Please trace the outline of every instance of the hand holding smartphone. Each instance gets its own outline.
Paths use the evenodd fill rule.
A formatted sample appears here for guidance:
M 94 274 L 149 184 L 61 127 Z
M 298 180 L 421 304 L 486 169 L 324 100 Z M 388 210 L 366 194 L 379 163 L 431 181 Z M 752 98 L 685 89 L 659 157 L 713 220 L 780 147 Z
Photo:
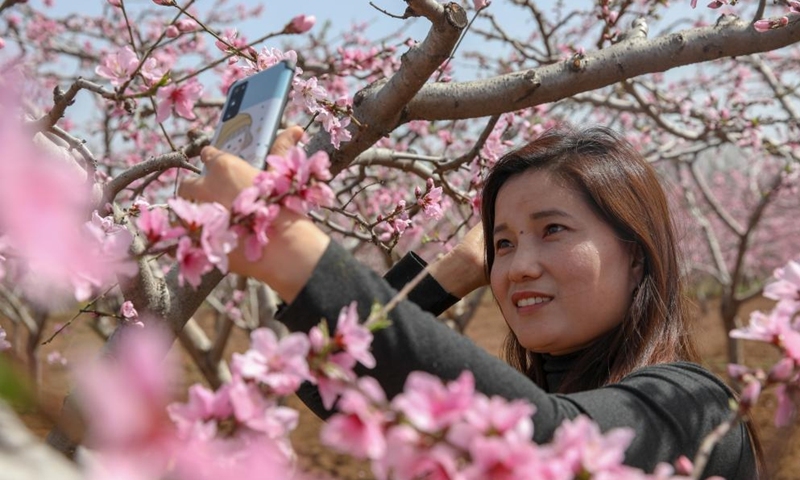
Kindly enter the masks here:
M 284 59 L 273 66 L 237 81 L 231 85 L 223 109 L 222 116 L 210 143 L 221 150 L 239 156 L 257 168 L 262 169 L 266 168 L 266 158 L 279 126 L 287 100 L 295 70 L 295 65 Z

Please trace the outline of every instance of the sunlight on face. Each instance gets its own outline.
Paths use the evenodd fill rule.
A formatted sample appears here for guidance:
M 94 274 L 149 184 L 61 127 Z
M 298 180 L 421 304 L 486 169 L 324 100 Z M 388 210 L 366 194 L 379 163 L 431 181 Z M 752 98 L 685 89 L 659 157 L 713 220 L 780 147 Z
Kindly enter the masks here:
M 529 350 L 541 353 L 564 354 L 581 349 L 622 321 L 629 306 L 640 272 L 632 264 L 633 257 L 630 245 L 617 238 L 612 228 L 598 217 L 577 191 L 562 186 L 549 173 L 531 171 L 514 176 L 500 189 L 495 206 L 494 244 L 495 258 L 490 277 L 491 287 L 506 321 L 522 346 Z

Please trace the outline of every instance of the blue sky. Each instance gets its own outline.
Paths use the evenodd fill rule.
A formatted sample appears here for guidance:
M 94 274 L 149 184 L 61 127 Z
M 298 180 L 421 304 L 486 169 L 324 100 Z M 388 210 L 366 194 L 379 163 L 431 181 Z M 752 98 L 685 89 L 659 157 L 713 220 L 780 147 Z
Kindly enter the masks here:
M 319 29 L 326 20 L 332 23 L 331 33 L 335 34 L 347 29 L 353 22 L 365 22 L 369 25 L 365 34 L 371 38 L 380 38 L 403 27 L 407 28 L 406 35 L 416 40 L 423 40 L 431 24 L 424 19 L 398 19 L 389 17 L 371 6 L 369 0 L 228 0 L 227 5 L 244 4 L 250 6 L 261 4 L 265 6 L 262 17 L 240 23 L 236 27 L 249 39 L 257 38 L 265 33 L 279 31 L 290 19 L 299 14 L 316 15 L 318 22 L 314 29 Z M 524 39 L 534 27 L 530 14 L 506 0 L 494 0 L 488 9 L 508 33 Z M 106 0 L 54 0 L 55 6 L 50 10 L 52 15 L 57 16 L 72 14 L 97 14 L 104 8 L 109 8 Z M 665 16 L 664 24 L 681 17 L 694 17 L 711 12 L 703 6 L 693 11 L 690 7 L 690 0 L 674 0 Z M 403 13 L 407 4 L 402 0 L 371 0 L 377 7 L 398 15 Z M 488 45 L 474 35 L 467 34 L 459 51 L 497 48 L 497 44 Z M 173 7 L 158 7 L 149 0 L 125 0 L 125 4 L 130 11 L 143 6 L 175 11 Z M 218 5 L 218 0 L 197 0 L 194 5 L 203 12 Z M 549 15 L 557 0 L 537 0 L 536 6 Z M 592 1 L 587 0 L 565 2 L 567 10 L 574 4 L 584 9 Z M 275 39 L 275 44 L 265 46 L 280 46 L 288 37 Z M 31 4 L 40 7 L 44 0 L 30 0 Z M 651 36 L 658 32 L 658 28 L 651 25 Z M 475 10 L 469 10 L 470 18 Z M 184 5 L 187 0 L 178 0 Z

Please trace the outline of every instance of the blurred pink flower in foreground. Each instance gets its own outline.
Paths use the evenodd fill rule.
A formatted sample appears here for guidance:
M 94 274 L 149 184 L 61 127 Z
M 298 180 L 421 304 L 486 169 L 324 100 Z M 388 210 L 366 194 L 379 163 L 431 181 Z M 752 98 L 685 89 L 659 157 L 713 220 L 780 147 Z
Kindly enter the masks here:
M 158 474 L 166 470 L 171 453 L 178 447 L 174 434 L 174 429 L 165 411 L 169 396 L 169 388 L 174 380 L 174 367 L 163 360 L 170 345 L 168 337 L 158 330 L 151 329 L 124 329 L 114 358 L 98 358 L 93 361 L 83 360 L 76 370 L 77 398 L 90 421 L 87 433 L 86 445 L 99 454 L 97 464 L 90 464 L 90 472 L 94 472 L 93 478 L 102 478 L 102 472 L 108 469 L 119 469 L 120 478 L 127 478 L 126 473 L 133 478 L 158 478 Z
M 7 341 L 7 334 L 5 330 L 1 327 L 0 328 L 0 351 L 6 350 L 11 348 L 11 344 Z
M 133 237 L 124 227 L 114 224 L 110 217 L 104 218 L 92 212 L 91 192 L 84 173 L 78 166 L 71 155 L 48 143 L 51 148 L 46 150 L 33 142 L 34 134 L 22 128 L 14 106 L 14 99 L 6 100 L 14 93 L 8 89 L 0 100 L 3 110 L 0 120 L 0 141 L 6 150 L 0 162 L 0 229 L 2 233 L 1 262 L 5 275 L 12 275 L 29 300 L 49 305 L 67 294 L 65 287 L 73 286 L 72 293 L 77 300 L 84 301 L 98 289 L 107 287 L 116 280 L 116 274 L 133 275 L 136 271 L 136 265 L 129 260 L 128 247 Z M 42 136 L 37 136 L 40 143 L 50 142 Z

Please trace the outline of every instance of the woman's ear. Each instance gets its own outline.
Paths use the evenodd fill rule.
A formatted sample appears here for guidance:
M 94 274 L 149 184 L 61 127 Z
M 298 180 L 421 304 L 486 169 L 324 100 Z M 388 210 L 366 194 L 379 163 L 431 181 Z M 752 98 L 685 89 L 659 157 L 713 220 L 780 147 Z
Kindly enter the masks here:
M 645 269 L 645 263 L 646 261 L 643 249 L 638 242 L 633 242 L 631 245 L 631 283 L 632 281 L 631 291 L 635 290 L 642 281 L 644 277 Z

